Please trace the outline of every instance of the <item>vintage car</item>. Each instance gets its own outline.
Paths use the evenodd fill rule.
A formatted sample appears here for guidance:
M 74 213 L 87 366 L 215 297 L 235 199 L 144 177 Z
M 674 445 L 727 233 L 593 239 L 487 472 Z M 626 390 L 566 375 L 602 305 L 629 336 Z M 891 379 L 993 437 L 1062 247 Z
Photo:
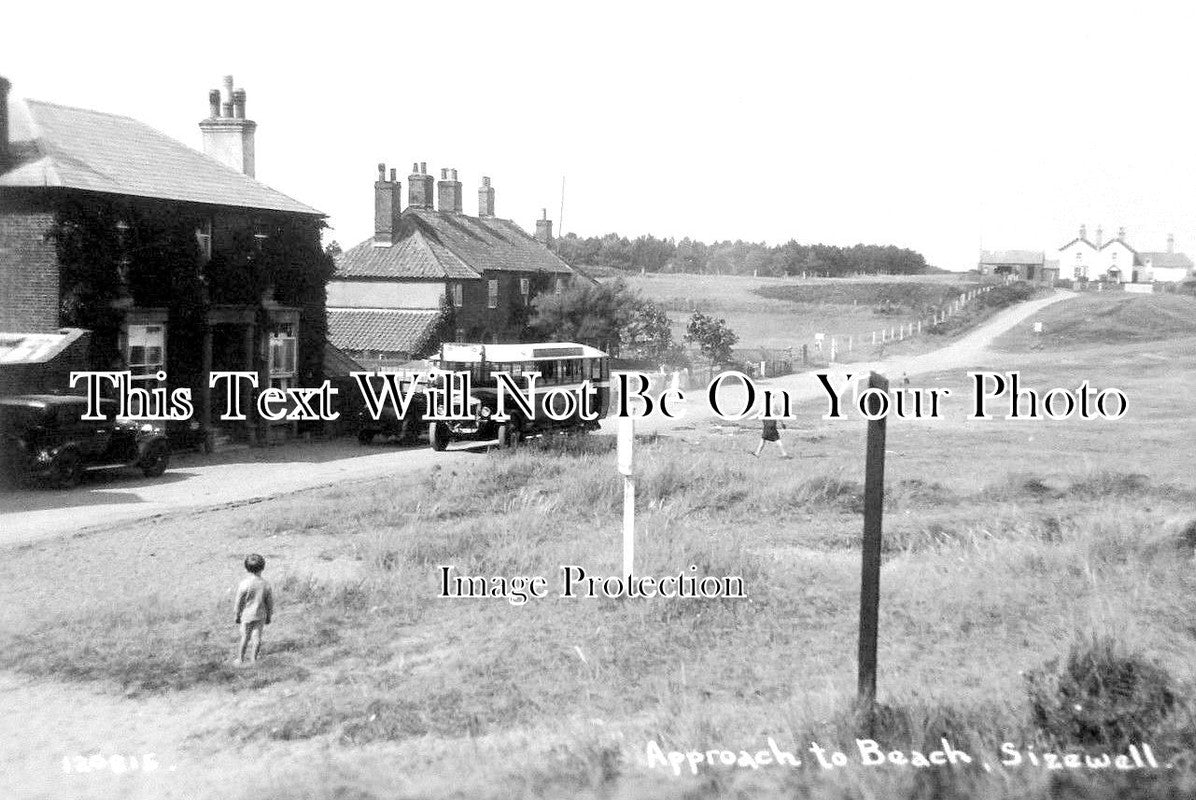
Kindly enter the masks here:
M 583 432 L 596 429 L 609 404 L 609 357 L 605 352 L 585 345 L 566 342 L 562 343 L 484 344 L 444 344 L 434 365 L 445 374 L 469 374 L 471 387 L 467 405 L 467 419 L 429 422 L 428 430 L 429 442 L 433 450 L 443 450 L 453 441 L 497 441 L 500 447 L 515 447 L 524 438 L 554 432 Z M 505 372 L 517 386 L 524 386 L 527 374 L 537 373 L 537 392 L 530 415 L 516 407 L 509 394 L 504 406 L 509 419 L 496 420 L 499 390 L 496 374 Z M 586 420 L 581 413 L 583 388 L 587 383 L 594 393 L 589 403 L 595 418 Z
M 84 420 L 88 399 L 80 396 L 40 395 L 0 396 L 0 450 L 4 472 L 19 484 L 31 480 L 44 480 L 63 488 L 77 485 L 85 470 L 124 467 L 138 467 L 148 478 L 163 475 L 169 464 L 170 451 L 162 424 L 117 416 L 116 401 L 101 400 L 102 420 Z
M 405 415 L 400 416 L 394 406 L 388 403 L 381 407 L 379 416 L 375 419 L 365 408 L 358 413 L 357 439 L 363 445 L 368 445 L 377 438 L 393 437 L 402 443 L 414 442 L 426 428 L 424 417 L 427 407 L 426 397 L 421 390 L 413 393 Z M 406 383 L 401 382 L 403 391 L 407 390 Z

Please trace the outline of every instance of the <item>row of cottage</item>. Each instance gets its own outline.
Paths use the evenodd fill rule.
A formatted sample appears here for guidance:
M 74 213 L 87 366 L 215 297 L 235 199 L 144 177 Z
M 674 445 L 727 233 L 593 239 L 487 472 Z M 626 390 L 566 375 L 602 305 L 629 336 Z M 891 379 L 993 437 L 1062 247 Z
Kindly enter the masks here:
M 1139 251 L 1128 242 L 1125 227 L 1120 228 L 1116 237 L 1105 241 L 1102 228 L 1098 225 L 1094 238 L 1089 238 L 1086 225 L 1080 225 L 1078 235 L 1058 248 L 1056 259 L 1047 259 L 1044 251 L 1019 250 L 982 251 L 978 267 L 981 275 L 1009 275 L 1026 280 L 1051 283 L 1059 279 L 1075 281 L 1101 281 L 1120 284 L 1178 283 L 1193 277 L 1194 263 L 1185 253 L 1175 251 L 1174 235 L 1167 235 L 1166 251 Z
M 132 118 L 29 99 L 10 99 L 10 83 L 0 77 L 0 393 L 62 391 L 72 369 L 126 369 L 149 386 L 164 372 L 172 386 L 190 386 L 199 404 L 193 429 L 204 433 L 223 399 L 200 387 L 211 370 L 255 370 L 263 386 L 313 385 L 327 375 L 399 364 L 434 352 L 442 341 L 515 342 L 524 336 L 534 296 L 559 291 L 580 276 L 551 251 L 552 221 L 537 219 L 534 236 L 496 214 L 495 191 L 488 177 L 481 178 L 476 215 L 467 214 L 457 170 L 442 169 L 437 181 L 423 162 L 413 164 L 405 198 L 395 170 L 377 165 L 374 236 L 340 254 L 327 254 L 320 243 L 325 214 L 258 181 L 255 176 L 255 123 L 247 116 L 245 92 L 226 76 L 223 88 L 209 92 L 207 117 L 199 123 L 204 152 L 193 149 Z

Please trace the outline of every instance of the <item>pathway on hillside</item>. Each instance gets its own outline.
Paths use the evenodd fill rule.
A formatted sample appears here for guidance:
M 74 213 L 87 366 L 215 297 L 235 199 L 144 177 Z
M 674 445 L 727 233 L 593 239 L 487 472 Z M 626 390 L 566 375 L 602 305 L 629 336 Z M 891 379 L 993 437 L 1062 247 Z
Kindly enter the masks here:
M 164 478 L 149 481 L 133 474 L 91 475 L 83 487 L 70 491 L 39 490 L 0 492 L 0 547 L 19 545 L 57 536 L 104 529 L 158 516 L 242 504 L 330 485 L 378 478 L 481 457 L 478 448 L 436 454 L 428 448 L 373 447 L 365 451 L 351 441 L 291 445 L 214 459 L 195 456 L 178 459 Z M 840 385 L 846 373 L 860 375 L 875 370 L 896 377 L 978 365 L 986 348 L 995 338 L 1048 305 L 1074 295 L 1068 292 L 1057 293 L 1007 309 L 951 344 L 933 352 L 872 363 L 858 363 L 828 368 L 834 385 Z M 701 392 L 693 392 L 687 403 L 687 416 L 682 420 L 667 420 L 659 416 L 638 422 L 637 428 L 645 432 L 714 418 Z M 769 385 L 786 389 L 798 402 L 825 395 L 812 372 L 769 380 Z M 613 432 L 615 420 L 609 419 L 603 422 L 603 430 Z
M 1048 296 L 1016 305 L 1001 312 L 950 344 L 930 352 L 875 361 L 833 365 L 816 371 L 826 373 L 834 388 L 843 386 L 849 373 L 857 380 L 874 370 L 897 382 L 903 374 L 910 376 L 982 365 L 990 345 L 999 336 L 1050 305 L 1078 295 L 1072 292 L 1058 290 Z M 683 420 L 669 420 L 659 415 L 643 420 L 637 420 L 637 432 L 649 432 L 697 422 L 718 420 L 705 398 L 703 388 L 688 390 L 685 403 L 686 415 Z M 814 371 L 768 379 L 760 385 L 786 390 L 794 403 L 827 397 Z M 733 386 L 719 393 L 720 405 L 726 400 L 725 409 L 734 408 L 734 399 L 743 395 L 741 387 Z M 603 425 L 613 430 L 614 420 L 608 420 Z

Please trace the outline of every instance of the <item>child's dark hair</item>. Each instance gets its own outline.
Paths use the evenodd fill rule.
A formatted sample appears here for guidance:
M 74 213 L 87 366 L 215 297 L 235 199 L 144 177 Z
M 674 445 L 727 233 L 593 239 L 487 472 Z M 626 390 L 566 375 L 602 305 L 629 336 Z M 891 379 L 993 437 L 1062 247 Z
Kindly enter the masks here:
M 245 569 L 249 572 L 255 574 L 260 574 L 264 569 L 265 565 L 265 561 L 264 557 L 255 553 L 247 556 L 244 562 Z

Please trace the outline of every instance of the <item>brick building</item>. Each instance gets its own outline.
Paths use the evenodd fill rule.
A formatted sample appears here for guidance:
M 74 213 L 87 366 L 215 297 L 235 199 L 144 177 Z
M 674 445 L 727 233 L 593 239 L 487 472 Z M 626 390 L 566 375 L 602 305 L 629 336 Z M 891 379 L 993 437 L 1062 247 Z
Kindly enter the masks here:
M 321 362 L 324 327 L 323 291 L 330 265 L 320 275 L 322 213 L 254 179 L 254 123 L 246 117 L 246 96 L 227 76 L 224 89 L 209 92 L 208 117 L 200 123 L 205 153 L 198 152 L 131 118 L 26 99 L 9 101 L 9 83 L 0 77 L 0 332 L 17 335 L 53 332 L 66 325 L 90 328 L 90 367 L 130 370 L 147 388 L 157 384 L 157 372 L 165 371 L 169 387 L 190 385 L 197 408 L 194 429 L 206 432 L 219 399 L 207 391 L 205 376 L 212 370 L 254 370 L 263 384 L 284 387 L 314 378 Z
M 462 185 L 455 170 L 444 169 L 435 185 L 424 164 L 414 164 L 409 184 L 406 209 L 402 207 L 401 183 L 381 165 L 375 186 L 375 235 L 343 253 L 337 260 L 335 274 L 328 286 L 328 342 L 366 367 L 391 366 L 434 352 L 442 341 L 515 342 L 524 339 L 532 299 L 540 292 L 562 290 L 575 272 L 549 249 L 553 225 L 546 217 L 536 222 L 536 237 L 530 236 L 513 222 L 495 216 L 495 191 L 487 177 L 478 190 L 478 216 L 463 213 Z

